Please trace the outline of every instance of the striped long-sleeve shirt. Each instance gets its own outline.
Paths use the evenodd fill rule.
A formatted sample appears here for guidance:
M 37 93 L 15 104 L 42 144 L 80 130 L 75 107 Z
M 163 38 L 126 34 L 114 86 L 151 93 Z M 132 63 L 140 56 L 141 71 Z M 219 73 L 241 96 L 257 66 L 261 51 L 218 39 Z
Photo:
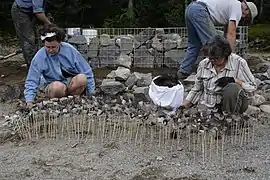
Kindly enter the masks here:
M 217 104 L 221 102 L 221 92 L 222 88 L 217 86 L 215 83 L 216 80 L 222 77 L 233 77 L 242 81 L 242 87 L 246 93 L 250 93 L 254 92 L 257 88 L 254 77 L 251 72 L 246 61 L 241 57 L 235 54 L 231 54 L 228 59 L 228 61 L 224 69 L 217 73 L 214 67 L 208 58 L 201 61 L 198 67 L 195 83 L 193 87 L 186 98 L 189 101 L 193 104 L 197 104 L 199 102 L 209 107 L 213 107 Z

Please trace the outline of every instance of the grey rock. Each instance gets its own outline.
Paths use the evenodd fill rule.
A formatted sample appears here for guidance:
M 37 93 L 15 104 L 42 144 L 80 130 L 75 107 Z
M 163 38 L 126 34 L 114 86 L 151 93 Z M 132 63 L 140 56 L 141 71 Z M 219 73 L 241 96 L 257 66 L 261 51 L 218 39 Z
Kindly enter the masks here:
M 162 52 L 163 50 L 163 45 L 160 38 L 159 40 L 156 35 L 152 40 L 152 47 L 156 50 Z
M 83 56 L 86 54 L 87 54 L 88 50 L 88 45 L 86 44 L 79 44 L 78 46 L 77 44 L 78 50 Z
M 155 34 L 155 29 L 149 28 L 146 29 L 142 31 L 137 35 L 135 37 L 136 40 L 141 44 L 145 43 L 146 41 L 153 38 Z
M 259 108 L 255 106 L 249 105 L 247 110 L 244 112 L 249 115 L 259 114 L 261 112 L 260 108 Z
M 176 41 L 177 45 L 177 48 L 181 48 L 185 47 L 186 44 L 183 40 L 179 34 L 171 33 L 173 34 L 165 34 L 163 37 L 164 42 L 167 38 L 168 39 L 174 41 Z
M 106 77 L 108 79 L 115 79 L 116 75 L 115 70 L 111 71 Z
M 162 39 L 163 35 L 164 37 L 165 32 L 163 28 L 156 28 L 155 33 L 157 37 L 157 38 Z
M 256 94 L 252 97 L 252 103 L 250 103 L 254 106 L 258 106 L 264 103 L 265 101 L 266 103 L 266 100 L 262 95 Z
M 98 37 L 95 37 L 90 40 L 90 41 L 88 50 L 87 55 L 89 58 L 93 58 L 97 57 L 99 49 L 99 46 L 100 42 Z
M 134 74 L 138 79 L 137 83 L 135 84 L 139 87 L 149 86 L 151 84 L 152 80 L 152 74 L 150 73 L 142 73 L 134 72 Z
M 166 51 L 168 51 L 172 49 L 177 48 L 178 44 L 176 43 L 178 42 L 170 39 L 165 39 L 163 43 L 164 49 Z
M 128 37 L 121 37 L 116 39 L 116 46 L 117 44 L 120 49 L 120 52 L 126 54 L 130 54 L 133 50 L 134 43 L 132 38 L 127 36 Z
M 255 82 L 258 88 L 262 83 L 262 81 L 260 79 L 256 78 L 255 77 Z
M 270 114 L 270 105 L 260 105 L 260 109 L 264 112 Z
M 265 83 L 270 85 L 270 80 L 264 80 L 266 81 L 262 81 Z
M 129 89 L 133 87 L 137 82 L 139 79 L 139 78 L 136 74 L 132 73 L 128 78 L 125 83 L 125 84 Z
M 149 87 L 136 87 L 133 92 L 135 99 L 137 102 L 142 101 L 147 101 L 149 100 L 148 93 Z
M 132 61 L 131 57 L 123 53 L 121 53 L 119 57 L 118 57 L 116 61 L 117 63 L 117 65 L 123 66 L 129 68 L 131 67 Z
M 151 68 L 155 67 L 154 66 L 154 58 L 150 53 L 148 49 L 144 46 L 141 46 L 141 47 L 135 50 L 134 55 L 134 67 Z
M 115 79 L 117 80 L 124 81 L 128 79 L 128 78 L 131 74 L 130 69 L 123 67 L 118 67 L 116 71 L 115 69 Z
M 149 50 L 151 54 L 154 58 L 154 67 L 159 68 L 163 67 L 164 64 L 163 59 L 164 55 L 163 53 L 158 51 L 155 49 L 152 48 L 150 49 Z
M 100 45 L 103 46 L 107 46 L 112 45 L 112 42 L 109 35 L 107 34 L 101 34 L 100 37 Z
M 100 67 L 100 61 L 98 57 L 94 57 L 89 59 L 89 63 L 92 68 L 96 68 Z
M 87 44 L 87 40 L 86 40 L 85 36 L 81 35 L 75 35 L 77 36 L 72 36 L 69 40 L 68 38 L 68 43 L 72 44 L 73 45 L 82 45 Z
M 176 65 L 178 68 L 181 63 L 184 57 L 185 53 L 185 51 L 184 50 L 180 50 L 174 49 L 172 50 L 171 50 L 167 52 L 165 52 L 164 59 L 164 65 L 168 67 L 175 67 Z
M 153 40 L 151 39 L 149 40 L 147 40 L 145 44 L 145 47 L 148 49 L 152 48 L 152 46 Z
M 100 67 L 110 67 L 114 65 L 115 63 L 116 65 L 116 60 L 120 53 L 119 52 L 119 48 L 114 45 L 109 46 L 101 47 L 100 46 L 99 59 L 100 63 Z
M 100 87 L 102 91 L 106 94 L 115 95 L 119 93 L 124 91 L 125 90 L 125 86 L 121 83 L 112 79 L 104 79 L 102 82 L 101 86 Z
M 254 71 L 259 73 L 263 73 L 267 72 L 267 71 L 269 68 L 269 63 L 260 63 L 256 65 Z

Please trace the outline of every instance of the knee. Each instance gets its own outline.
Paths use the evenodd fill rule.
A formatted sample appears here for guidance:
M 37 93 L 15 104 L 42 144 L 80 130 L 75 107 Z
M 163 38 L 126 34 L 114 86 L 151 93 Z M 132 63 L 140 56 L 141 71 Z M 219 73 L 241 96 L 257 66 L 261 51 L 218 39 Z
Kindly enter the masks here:
M 57 81 L 53 82 L 49 85 L 48 95 L 51 97 L 61 97 L 66 95 L 66 85 L 61 82 Z
M 232 92 L 236 91 L 237 92 L 241 90 L 242 89 L 241 86 L 235 83 L 231 83 L 227 84 L 224 88 L 224 91 L 229 91 L 231 92 L 234 91 Z
M 82 85 L 86 85 L 87 83 L 87 78 L 85 74 L 78 74 L 75 78 L 76 84 Z

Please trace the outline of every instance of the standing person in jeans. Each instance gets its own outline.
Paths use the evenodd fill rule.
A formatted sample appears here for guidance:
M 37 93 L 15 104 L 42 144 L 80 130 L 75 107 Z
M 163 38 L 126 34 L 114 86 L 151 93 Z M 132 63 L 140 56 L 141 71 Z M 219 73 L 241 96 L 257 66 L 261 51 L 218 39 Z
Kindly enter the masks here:
M 215 26 L 225 26 L 227 31 L 225 36 L 229 42 L 233 52 L 234 52 L 235 48 L 236 38 L 236 33 L 237 27 L 240 21 L 247 22 L 251 24 L 258 13 L 257 8 L 255 4 L 251 2 L 246 2 L 246 0 L 242 0 L 242 2 L 235 0 L 197 0 L 190 3 L 186 9 L 185 16 L 185 20 L 187 28 L 188 36 L 188 47 L 183 61 L 177 74 L 180 81 L 186 78 L 190 75 L 199 55 L 200 50 L 206 43 L 210 38 L 214 37 L 217 33 Z
M 52 23 L 49 20 L 45 15 L 44 6 L 45 8 L 45 0 L 15 0 L 13 4 L 11 9 L 11 13 L 16 32 L 17 36 L 19 37 L 20 43 L 24 58 L 29 68 L 32 59 L 34 56 L 37 50 L 37 48 L 35 40 L 35 31 L 36 19 L 44 25 Z

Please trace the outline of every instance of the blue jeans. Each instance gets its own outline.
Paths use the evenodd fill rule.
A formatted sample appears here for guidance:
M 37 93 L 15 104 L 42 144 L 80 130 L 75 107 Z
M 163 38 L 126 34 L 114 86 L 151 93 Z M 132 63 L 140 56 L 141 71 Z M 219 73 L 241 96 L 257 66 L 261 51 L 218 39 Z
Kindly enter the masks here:
M 202 3 L 198 2 L 191 2 L 186 9 L 185 14 L 185 19 L 187 28 L 188 38 L 188 46 L 183 62 L 182 62 L 180 67 L 180 71 L 187 74 L 190 74 L 196 62 L 199 55 L 201 49 L 203 45 L 205 45 L 208 40 L 216 35 L 217 33 L 214 25 L 210 18 L 209 12 L 206 5 Z

